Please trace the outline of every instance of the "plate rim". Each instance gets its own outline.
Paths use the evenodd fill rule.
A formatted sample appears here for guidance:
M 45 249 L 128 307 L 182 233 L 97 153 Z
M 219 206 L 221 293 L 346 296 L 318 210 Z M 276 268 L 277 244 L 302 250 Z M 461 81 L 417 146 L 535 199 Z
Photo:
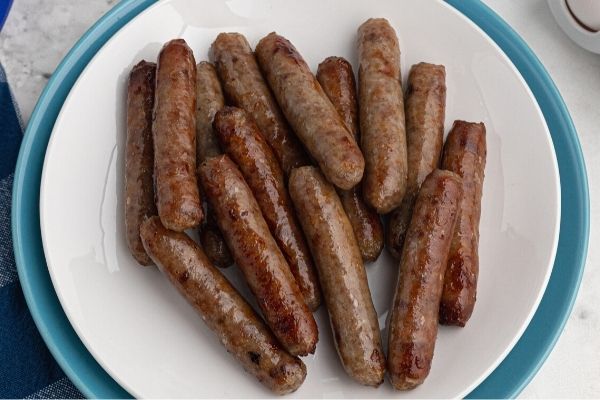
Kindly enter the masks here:
M 50 350 L 66 373 L 87 397 L 121 397 L 129 395 L 99 366 L 78 338 L 59 304 L 40 304 L 42 300 L 59 302 L 49 278 L 41 243 L 39 219 L 39 187 L 45 150 L 56 118 L 72 86 L 97 51 L 126 23 L 156 1 L 152 0 L 125 0 L 115 6 L 84 34 L 62 61 L 39 99 L 24 137 L 15 172 L 12 215 L 13 237 L 18 272 L 27 302 L 37 326 Z M 577 253 L 579 260 L 571 260 L 577 266 L 560 314 L 549 338 L 544 343 L 543 348 L 521 375 L 501 373 L 506 369 L 505 361 L 515 358 L 513 354 L 528 334 L 547 296 L 550 282 L 532 321 L 517 344 L 501 364 L 467 397 L 515 397 L 536 373 L 554 345 L 570 313 L 583 272 L 589 232 L 589 198 L 585 168 L 576 132 L 565 105 L 550 77 L 534 54 L 514 31 L 496 14 L 484 4 L 474 1 L 446 0 L 449 4 L 475 23 L 498 45 L 518 69 L 538 102 L 550 131 L 559 166 L 561 186 L 561 225 L 558 249 L 550 281 L 555 275 L 562 241 L 574 241 L 573 236 L 565 239 L 563 233 L 566 202 L 573 199 L 581 209 L 579 236 L 583 239 Z M 566 197 L 566 188 L 560 163 L 561 159 L 557 145 L 561 138 L 569 142 L 576 167 L 575 191 L 579 196 Z M 553 108 L 554 122 L 562 127 L 554 136 L 547 108 Z M 515 381 L 513 385 L 494 381 L 496 376 Z M 24 199 L 35 205 L 35 211 L 24 207 Z M 35 288 L 47 291 L 43 296 L 33 294 Z M 33 271 L 26 265 L 36 265 L 42 271 Z M 64 342 L 67 338 L 77 343 L 69 345 Z M 31 158 L 41 154 L 41 159 Z M 59 336 L 53 328 L 59 328 Z M 29 229 L 20 229 L 26 224 Z M 37 224 L 37 231 L 31 226 Z M 530 82 L 536 78 L 539 82 Z
M 64 122 L 65 108 L 72 104 L 74 93 L 82 82 L 84 76 L 97 59 L 103 55 L 111 44 L 123 37 L 122 28 L 108 39 L 82 70 L 62 105 L 49 138 L 42 170 L 40 189 L 40 226 L 43 249 L 53 287 L 62 308 L 73 329 L 90 354 L 105 372 L 106 371 L 117 384 L 132 396 L 137 397 L 142 393 L 137 390 L 115 371 L 115 366 L 100 350 L 89 335 L 84 335 L 84 331 L 74 316 L 74 309 L 70 308 L 71 300 L 60 291 L 64 283 L 57 268 L 55 256 L 48 246 L 48 222 L 45 216 L 49 211 L 46 207 L 45 202 L 50 194 L 47 168 L 51 163 L 52 156 L 60 140 L 55 134 L 58 125 Z M 480 385 L 496 368 L 507 356 L 523 334 L 537 310 L 543 296 L 551 274 L 557 249 L 560 226 L 560 207 L 561 203 L 559 170 L 554 146 L 550 132 L 538 103 L 525 80 L 511 61 L 497 44 L 482 29 L 454 7 L 440 0 L 435 0 L 436 4 L 474 29 L 478 35 L 496 51 L 512 72 L 516 74 L 519 85 L 523 85 L 529 101 L 534 103 L 536 118 L 541 118 L 544 131 L 544 148 L 548 147 L 552 161 L 552 180 L 556 190 L 556 206 L 553 210 L 552 243 L 551 255 L 546 265 L 545 271 L 541 286 L 536 293 L 535 299 L 528 311 L 525 318 L 511 337 L 509 344 L 500 351 L 486 368 L 480 370 L 475 379 L 471 380 L 468 386 L 462 388 L 456 397 L 464 397 Z M 156 12 L 159 7 L 171 1 L 169 0 L 152 3 L 133 19 L 145 16 L 152 12 Z

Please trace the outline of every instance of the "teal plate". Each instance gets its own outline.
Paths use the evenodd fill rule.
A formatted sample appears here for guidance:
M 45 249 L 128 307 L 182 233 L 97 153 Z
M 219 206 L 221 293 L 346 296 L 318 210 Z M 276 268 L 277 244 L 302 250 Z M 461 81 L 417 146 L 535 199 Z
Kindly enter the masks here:
M 552 136 L 560 171 L 562 209 L 557 255 L 549 283 L 538 309 L 524 334 L 510 353 L 489 377 L 467 396 L 470 398 L 511 398 L 517 396 L 539 369 L 557 341 L 573 306 L 583 273 L 587 250 L 589 231 L 589 197 L 586 171 L 577 135 L 567 109 L 556 87 L 537 57 L 518 35 L 494 12 L 477 0 L 448 0 L 447 2 L 468 17 L 489 35 L 503 50 L 524 77 L 540 106 Z M 89 353 L 72 328 L 60 305 L 49 276 L 41 241 L 39 213 L 39 193 L 43 162 L 48 141 L 55 121 L 65 99 L 80 73 L 105 42 L 124 25 L 156 0 L 123 0 L 98 21 L 77 43 L 57 68 L 40 98 L 32 115 L 22 143 L 15 174 L 12 215 L 12 225 L 15 255 L 20 279 L 27 302 L 37 326 L 50 350 L 67 375 L 87 397 L 112 398 L 131 397 L 101 367 Z

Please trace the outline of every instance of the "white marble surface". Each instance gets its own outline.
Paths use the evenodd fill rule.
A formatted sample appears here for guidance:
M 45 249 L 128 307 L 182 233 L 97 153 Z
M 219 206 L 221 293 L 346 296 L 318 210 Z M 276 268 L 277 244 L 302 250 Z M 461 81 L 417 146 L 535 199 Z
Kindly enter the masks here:
M 600 198 L 600 108 L 596 102 L 600 97 L 600 55 L 596 55 L 579 48 L 566 37 L 554 22 L 545 0 L 512 1 L 502 0 L 484 0 L 498 13 L 524 38 L 545 65 L 564 97 L 580 136 L 588 171 L 592 209 L 591 214 L 592 225 L 590 243 L 597 243 L 600 238 L 600 223 L 600 209 L 594 205 Z M 0 61 L 5 68 L 25 123 L 28 119 L 40 93 L 57 64 L 86 29 L 117 1 L 113 0 L 74 1 L 68 0 L 17 0 L 14 5 L 5 27 L 0 35 Z M 595 305 L 600 304 L 600 273 L 596 267 L 600 260 L 600 249 L 590 245 L 586 270 L 580 292 L 572 314 L 554 350 L 538 374 L 521 394 L 522 398 L 600 398 L 600 312 Z

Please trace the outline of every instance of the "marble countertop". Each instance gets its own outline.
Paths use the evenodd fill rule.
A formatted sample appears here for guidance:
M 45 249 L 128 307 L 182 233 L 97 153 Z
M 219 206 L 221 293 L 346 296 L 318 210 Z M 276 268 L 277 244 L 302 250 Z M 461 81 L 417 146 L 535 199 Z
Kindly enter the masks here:
M 484 1 L 506 20 L 527 42 L 544 64 L 560 90 L 569 109 L 579 134 L 586 161 L 590 186 L 592 226 L 587 266 L 577 301 L 564 331 L 552 353 L 537 375 L 521 394 L 522 398 L 547 398 L 551 397 L 592 398 L 600 397 L 600 334 L 600 311 L 597 306 L 600 302 L 600 271 L 595 268 L 600 262 L 600 249 L 593 246 L 600 238 L 600 219 L 600 207 L 594 207 L 600 199 L 600 108 L 595 101 L 600 98 L 600 56 L 585 51 L 570 41 L 555 24 L 545 0 L 511 1 L 499 0 Z M 105 12 L 115 4 L 116 0 L 75 1 L 67 0 L 20 0 L 15 2 L 0 37 L 0 61 L 5 69 L 15 97 L 20 107 L 24 124 L 28 120 L 37 99 L 56 66 L 79 37 Z

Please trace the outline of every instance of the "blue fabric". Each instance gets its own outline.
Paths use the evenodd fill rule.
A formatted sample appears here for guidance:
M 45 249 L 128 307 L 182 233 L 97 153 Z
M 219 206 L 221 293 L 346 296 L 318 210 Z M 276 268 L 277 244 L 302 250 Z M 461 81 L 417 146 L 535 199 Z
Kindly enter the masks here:
M 11 236 L 11 224 L 10 220 L 13 174 L 22 136 L 19 114 L 11 96 L 3 68 L 0 64 L 0 398 L 83 398 L 81 394 L 68 379 L 52 357 L 44 343 L 32 319 L 23 296 L 16 271 Z

